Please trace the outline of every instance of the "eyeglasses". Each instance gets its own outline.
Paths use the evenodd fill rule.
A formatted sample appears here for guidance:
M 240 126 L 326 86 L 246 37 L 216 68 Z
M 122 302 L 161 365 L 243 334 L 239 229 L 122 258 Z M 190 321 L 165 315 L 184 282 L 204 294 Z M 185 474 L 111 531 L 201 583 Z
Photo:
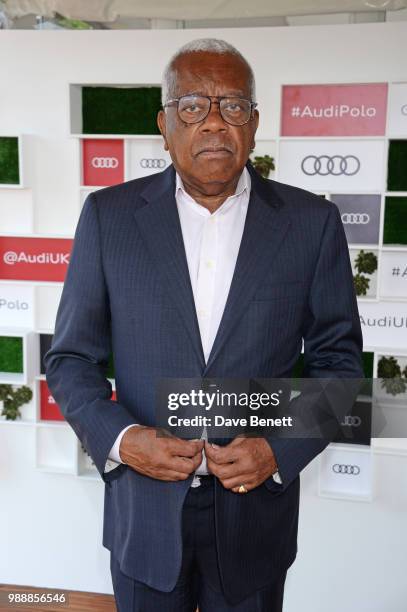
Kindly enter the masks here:
M 184 123 L 191 124 L 197 123 L 205 119 L 209 113 L 213 102 L 219 104 L 219 108 L 220 114 L 224 121 L 232 125 L 240 126 L 246 124 L 249 120 L 253 118 L 253 110 L 258 104 L 247 99 L 233 96 L 213 96 L 185 95 L 178 98 L 168 100 L 162 107 L 172 106 L 176 104 L 179 117 Z

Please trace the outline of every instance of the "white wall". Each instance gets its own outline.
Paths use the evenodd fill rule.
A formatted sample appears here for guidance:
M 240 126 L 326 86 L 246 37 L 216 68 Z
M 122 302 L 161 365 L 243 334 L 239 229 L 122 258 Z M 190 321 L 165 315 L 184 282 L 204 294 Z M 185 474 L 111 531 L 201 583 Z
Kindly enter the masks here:
M 31 196 L 34 211 L 32 231 L 39 234 L 72 236 L 77 221 L 79 173 L 76 141 L 69 137 L 68 83 L 159 83 L 162 70 L 170 54 L 182 43 L 202 35 L 224 37 L 238 47 L 251 62 L 256 73 L 259 107 L 262 115 L 258 138 L 273 139 L 279 132 L 279 96 L 281 83 L 310 82 L 394 81 L 407 79 L 407 28 L 405 23 L 341 26 L 211 30 L 56 32 L 7 31 L 0 33 L 0 55 L 3 72 L 0 82 L 0 134 L 33 134 L 29 144 L 31 191 L 25 194 L 24 207 Z M 376 499 L 370 503 L 322 499 L 317 496 L 317 461 L 303 472 L 298 558 L 288 575 L 285 612 L 405 612 L 407 597 L 405 575 L 407 540 L 405 517 L 407 508 L 407 457 L 375 454 L 378 481 Z M 73 476 L 41 473 L 34 469 L 34 426 L 12 424 L 0 426 L 0 582 L 105 592 L 112 592 L 108 564 L 108 553 L 100 544 L 102 536 L 103 483 L 82 480 Z M 18 232 L 7 192 L 3 193 L 0 205 L 0 232 Z M 2 216 L 5 210 L 11 217 L 6 222 Z

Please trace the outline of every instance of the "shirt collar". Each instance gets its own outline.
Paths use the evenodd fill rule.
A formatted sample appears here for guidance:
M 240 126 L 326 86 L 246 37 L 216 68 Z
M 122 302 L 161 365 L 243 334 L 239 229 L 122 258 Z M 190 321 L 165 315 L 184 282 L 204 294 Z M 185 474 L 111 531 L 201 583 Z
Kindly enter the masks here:
M 244 192 L 248 201 L 251 187 L 251 177 L 246 167 L 245 166 L 239 178 L 235 193 L 226 199 L 213 215 L 217 214 L 219 211 L 223 211 L 230 206 L 225 207 L 225 205 L 238 196 L 242 195 Z M 176 172 L 175 198 L 182 193 L 183 200 L 192 203 L 196 208 L 197 212 L 201 212 L 201 214 L 212 215 L 208 210 L 199 204 L 186 192 L 180 175 Z

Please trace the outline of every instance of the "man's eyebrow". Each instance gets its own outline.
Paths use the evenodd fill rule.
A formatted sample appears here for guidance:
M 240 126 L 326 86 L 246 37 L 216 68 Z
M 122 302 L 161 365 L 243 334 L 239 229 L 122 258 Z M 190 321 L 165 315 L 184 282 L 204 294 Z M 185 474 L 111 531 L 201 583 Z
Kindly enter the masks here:
M 241 90 L 233 90 L 235 91 L 230 91 L 221 95 L 220 97 L 229 97 L 233 96 L 242 97 L 244 98 L 246 94 Z M 188 95 L 203 96 L 207 97 L 207 94 L 202 91 L 190 91 L 192 92 L 187 92 L 179 95 L 179 97 Z

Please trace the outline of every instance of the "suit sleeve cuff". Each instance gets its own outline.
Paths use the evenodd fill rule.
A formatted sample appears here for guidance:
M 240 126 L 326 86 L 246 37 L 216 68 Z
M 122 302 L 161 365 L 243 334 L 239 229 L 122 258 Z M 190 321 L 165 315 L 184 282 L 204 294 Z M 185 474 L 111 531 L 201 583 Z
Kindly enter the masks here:
M 119 453 L 120 445 L 122 438 L 127 430 L 132 427 L 139 425 L 137 424 L 132 424 L 122 429 L 117 437 L 109 453 L 108 460 L 106 461 L 105 468 L 104 472 L 108 472 L 114 469 L 123 462 L 121 458 Z

